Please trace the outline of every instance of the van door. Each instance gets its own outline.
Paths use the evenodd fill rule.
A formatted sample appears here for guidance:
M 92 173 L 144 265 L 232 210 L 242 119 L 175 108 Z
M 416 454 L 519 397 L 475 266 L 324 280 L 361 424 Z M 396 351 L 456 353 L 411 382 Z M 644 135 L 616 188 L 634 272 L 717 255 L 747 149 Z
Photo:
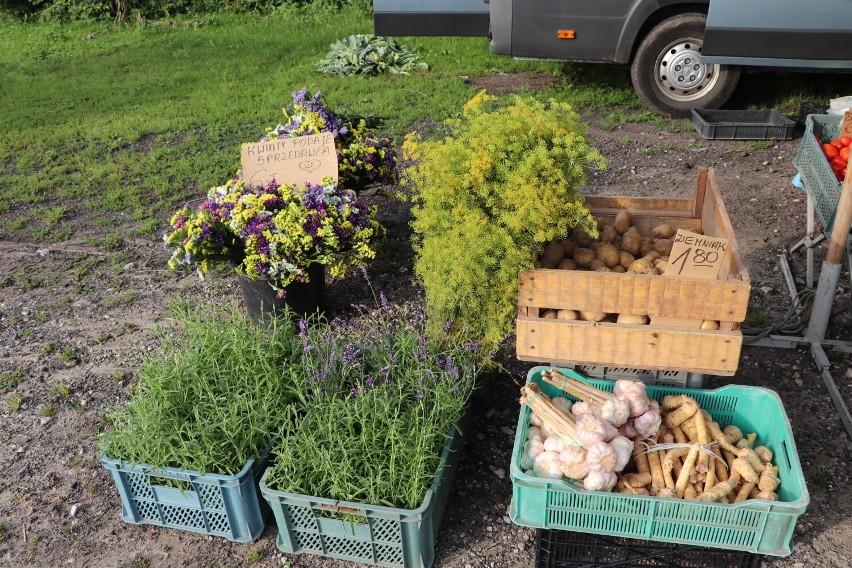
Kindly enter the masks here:
M 476 36 L 487 37 L 489 32 L 489 7 L 486 0 L 373 0 L 374 16 L 374 34 L 385 36 Z
M 710 0 L 702 57 L 704 63 L 765 66 L 777 66 L 794 68 L 852 69 L 852 0 L 821 0 L 817 2 L 797 0 Z

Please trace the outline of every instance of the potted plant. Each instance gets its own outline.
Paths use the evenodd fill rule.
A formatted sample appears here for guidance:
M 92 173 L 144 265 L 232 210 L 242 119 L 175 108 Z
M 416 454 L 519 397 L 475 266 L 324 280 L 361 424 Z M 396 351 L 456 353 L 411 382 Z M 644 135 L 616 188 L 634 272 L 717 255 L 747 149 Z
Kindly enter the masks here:
M 339 184 L 345 188 L 360 191 L 369 186 L 377 184 L 390 185 L 398 182 L 398 158 L 391 138 L 370 132 L 365 120 L 361 119 L 354 123 L 342 117 L 328 107 L 321 92 L 311 93 L 306 87 L 292 93 L 293 102 L 283 109 L 286 121 L 268 130 L 261 141 L 329 132 L 333 135 L 338 154 Z
M 476 343 L 457 344 L 427 336 L 423 310 L 391 307 L 382 297 L 382 306 L 346 322 L 336 319 L 326 326 L 300 325 L 303 353 L 299 374 L 304 380 L 297 387 L 301 406 L 307 410 L 305 417 L 292 417 L 283 424 L 289 435 L 273 448 L 274 464 L 260 482 L 261 491 L 274 512 L 279 531 L 278 548 L 287 553 L 304 553 L 390 566 L 430 566 L 434 557 L 435 540 L 459 457 L 462 439 L 459 430 L 466 431 L 465 412 L 482 356 Z
M 203 275 L 221 263 L 232 266 L 238 274 L 250 316 L 260 318 L 262 311 L 281 311 L 285 304 L 298 313 L 311 313 L 324 306 L 324 269 L 333 277 L 343 276 L 349 268 L 366 262 L 376 256 L 370 242 L 382 229 L 375 218 L 376 210 L 363 203 L 354 192 L 326 179 L 322 184 L 279 184 L 273 181 L 263 187 L 251 188 L 238 177 L 221 186 L 212 188 L 195 212 L 186 207 L 175 213 L 170 222 L 171 227 L 164 237 L 166 245 L 173 251 L 168 263 L 172 269 L 196 265 Z
M 162 350 L 146 360 L 140 368 L 138 381 L 132 385 L 130 400 L 106 413 L 111 426 L 100 438 L 102 464 L 112 475 L 122 502 L 122 518 L 129 523 L 155 525 L 224 537 L 239 542 L 253 541 L 263 532 L 267 510 L 256 489 L 274 437 L 284 416 L 291 412 L 296 398 L 294 383 L 284 371 L 302 346 L 294 326 L 272 323 L 259 328 L 231 305 L 191 308 L 175 304 L 173 308 L 179 333 L 162 333 Z

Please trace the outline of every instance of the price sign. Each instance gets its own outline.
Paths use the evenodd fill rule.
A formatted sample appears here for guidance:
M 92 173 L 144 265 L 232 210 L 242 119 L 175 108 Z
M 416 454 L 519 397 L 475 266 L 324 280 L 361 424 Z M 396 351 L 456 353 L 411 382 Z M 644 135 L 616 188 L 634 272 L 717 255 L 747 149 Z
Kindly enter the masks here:
M 707 279 L 716 279 L 727 262 L 730 243 L 728 239 L 707 236 L 680 229 L 676 233 L 665 274 L 667 276 L 674 275 Z
M 849 110 L 844 112 L 842 120 L 840 126 L 840 132 L 839 136 L 848 136 L 852 137 L 852 111 Z
M 251 188 L 265 185 L 272 179 L 281 184 L 290 183 L 302 184 L 306 182 L 319 183 L 323 177 L 331 177 L 336 181 L 338 177 L 337 155 L 332 133 L 322 133 L 318 134 L 278 139 L 262 142 L 242 145 L 241 154 L 242 177 Z

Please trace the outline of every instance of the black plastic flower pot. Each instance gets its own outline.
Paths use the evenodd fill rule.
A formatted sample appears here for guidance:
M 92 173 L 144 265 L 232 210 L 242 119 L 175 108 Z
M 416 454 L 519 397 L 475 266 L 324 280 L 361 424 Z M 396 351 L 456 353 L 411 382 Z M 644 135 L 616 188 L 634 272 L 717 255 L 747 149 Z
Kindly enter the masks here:
M 325 266 L 320 264 L 313 264 L 308 268 L 309 282 L 295 282 L 285 287 L 286 294 L 283 298 L 279 297 L 277 291 L 270 286 L 267 280 L 252 280 L 242 274 L 238 278 L 248 315 L 253 319 L 261 321 L 284 314 L 287 308 L 298 317 L 305 317 L 325 310 Z

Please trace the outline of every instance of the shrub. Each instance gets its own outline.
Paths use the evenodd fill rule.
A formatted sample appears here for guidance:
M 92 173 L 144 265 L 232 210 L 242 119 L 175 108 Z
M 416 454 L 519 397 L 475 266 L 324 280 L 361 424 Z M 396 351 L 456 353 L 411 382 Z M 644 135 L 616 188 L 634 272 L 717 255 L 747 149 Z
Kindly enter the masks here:
M 546 105 L 529 97 L 516 96 L 508 106 L 497 106 L 494 98 L 481 92 L 465 105 L 463 117 L 450 123 L 451 133 L 441 141 L 424 141 L 410 134 L 403 147 L 404 157 L 420 161 L 405 173 L 416 189 L 414 196 L 415 271 L 425 288 L 428 314 L 435 334 L 443 321 L 454 321 L 474 334 L 473 338 L 491 349 L 512 331 L 516 309 L 519 271 L 530 269 L 546 242 L 566 236 L 571 228 L 578 224 L 596 235 L 596 228 L 579 189 L 587 183 L 590 167 L 604 167 L 604 158 L 591 146 L 577 114 L 566 104 L 553 101 Z

